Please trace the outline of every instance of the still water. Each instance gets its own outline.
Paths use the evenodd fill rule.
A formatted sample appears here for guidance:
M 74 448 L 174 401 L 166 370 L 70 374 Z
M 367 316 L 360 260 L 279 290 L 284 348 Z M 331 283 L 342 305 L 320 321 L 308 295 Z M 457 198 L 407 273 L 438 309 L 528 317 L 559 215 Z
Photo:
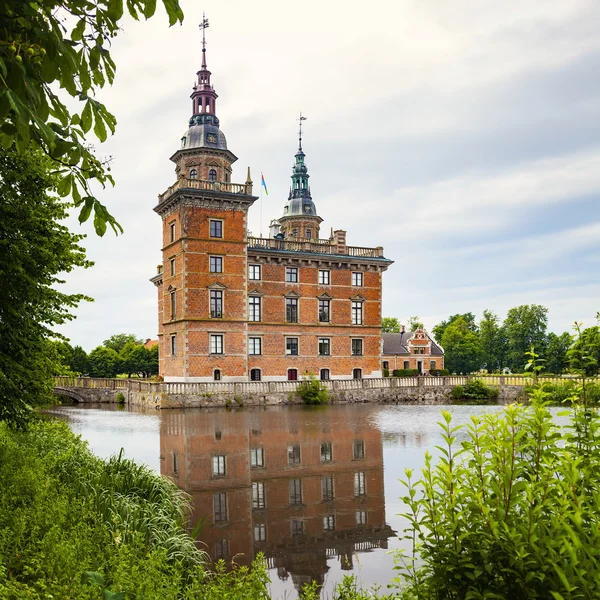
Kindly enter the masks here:
M 335 584 L 347 573 L 354 573 L 362 584 L 387 586 L 394 577 L 394 550 L 404 546 L 399 538 L 405 525 L 399 513 L 403 511 L 401 478 L 406 468 L 421 469 L 426 451 L 437 455 L 435 446 L 442 443 L 439 425 L 441 409 L 452 410 L 455 424 L 467 423 L 471 415 L 499 411 L 501 407 L 344 405 L 324 407 L 277 407 L 258 409 L 217 409 L 146 411 L 100 405 L 78 407 L 58 407 L 50 411 L 69 421 L 73 430 L 83 437 L 97 455 L 107 457 L 123 449 L 125 456 L 144 463 L 173 480 L 193 497 L 194 521 L 202 524 L 198 540 L 213 559 L 223 557 L 247 565 L 259 551 L 267 557 L 273 599 L 295 599 L 302 584 L 315 580 L 323 585 L 323 597 L 329 597 Z

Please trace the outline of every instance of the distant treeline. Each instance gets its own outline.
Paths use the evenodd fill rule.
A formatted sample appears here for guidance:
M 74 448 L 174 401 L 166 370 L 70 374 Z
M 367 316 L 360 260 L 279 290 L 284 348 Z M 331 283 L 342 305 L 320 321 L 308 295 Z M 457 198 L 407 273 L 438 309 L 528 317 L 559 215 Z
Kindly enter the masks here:
M 131 334 L 115 334 L 105 341 L 99 346 L 87 354 L 81 346 L 72 346 L 66 341 L 55 341 L 51 342 L 55 354 L 56 364 L 60 365 L 58 375 L 76 374 L 110 378 L 122 374 L 129 376 L 150 377 L 158 374 L 158 344 L 148 349 L 142 341 Z
M 468 373 L 484 370 L 491 372 L 500 372 L 507 369 L 514 373 L 524 371 L 527 363 L 526 353 L 533 347 L 540 357 L 539 364 L 543 366 L 542 372 L 557 374 L 569 372 L 584 372 L 590 376 L 598 374 L 600 362 L 600 326 L 596 325 L 585 329 L 576 324 L 573 333 L 565 332 L 559 335 L 547 331 L 548 309 L 542 305 L 530 304 L 510 308 L 503 322 L 491 310 L 484 310 L 479 323 L 472 312 L 452 315 L 435 326 L 431 332 L 445 352 L 444 367 L 453 373 Z M 401 326 L 397 318 L 383 318 L 383 331 L 400 331 Z M 412 317 L 408 328 L 420 323 L 418 317 Z M 600 312 L 596 317 L 600 321 Z

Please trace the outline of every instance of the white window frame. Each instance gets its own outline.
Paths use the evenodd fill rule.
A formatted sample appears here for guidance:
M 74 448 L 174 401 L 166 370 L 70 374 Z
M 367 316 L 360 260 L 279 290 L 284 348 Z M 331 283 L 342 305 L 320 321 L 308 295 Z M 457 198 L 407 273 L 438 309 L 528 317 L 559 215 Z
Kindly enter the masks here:
M 262 298 L 263 297 L 259 296 L 252 295 L 248 297 L 248 321 L 253 322 L 260 322 L 262 318 Z
M 299 355 L 299 337 L 291 336 L 285 338 L 286 348 L 286 355 L 292 356 L 296 356 Z M 292 341 L 290 340 L 296 340 L 296 351 L 294 354 L 288 347 L 288 341 Z
M 263 481 L 259 481 L 257 482 L 252 482 L 252 505 L 253 509 L 266 509 L 266 505 L 265 486 Z
M 361 272 L 352 272 L 352 286 L 355 287 L 363 287 L 364 278 L 364 274 Z
M 209 221 L 209 236 L 210 238 L 219 239 L 223 239 L 224 235 L 224 221 L 221 219 L 210 218 Z M 220 223 L 220 234 L 222 235 L 212 235 L 212 228 L 213 230 L 212 224 L 214 223 Z
M 261 280 L 261 265 L 259 264 L 250 264 L 249 267 L 249 280 Z M 258 277 L 256 277 L 256 271 L 258 271 Z
M 209 255 L 209 272 L 214 273 L 223 273 L 223 257 L 216 255 Z M 213 269 L 213 260 L 215 265 L 215 269 Z
M 318 337 L 318 355 L 321 356 L 331 356 L 331 338 L 324 337 L 320 337 L 319 339 Z M 322 353 L 321 351 L 321 347 L 322 343 L 327 352 Z
M 265 463 L 264 462 L 264 447 L 252 447 L 251 450 L 251 468 L 263 468 Z
M 297 267 L 286 267 L 285 274 L 285 281 L 288 283 L 299 283 L 299 268 Z
M 210 318 L 223 318 L 224 310 L 224 295 L 223 290 L 217 289 L 218 290 L 211 289 L 209 292 L 209 300 Z M 220 302 L 220 314 L 218 313 L 217 308 Z M 215 308 L 213 311 L 213 299 Z
M 330 270 L 319 270 L 318 279 L 319 286 L 320 285 L 329 286 L 330 284 L 330 280 L 331 274 Z
M 262 355 L 262 338 L 260 337 L 252 336 L 248 338 L 248 355 Z M 258 352 L 256 347 L 258 344 Z
M 213 477 L 222 477 L 226 476 L 226 456 L 221 454 L 222 455 L 212 455 L 212 473 Z
M 224 334 L 210 334 L 210 354 L 216 355 L 220 355 L 224 354 Z M 220 351 L 218 350 L 220 346 Z
M 351 300 L 351 321 L 352 325 L 363 325 L 364 321 L 363 301 Z
M 366 496 L 366 478 L 364 472 L 354 472 L 354 496 L 359 497 Z
M 363 338 L 351 338 L 351 355 L 354 356 L 364 356 L 364 342 Z M 354 350 L 354 346 L 356 342 L 358 342 L 360 346 L 360 352 L 356 353 Z

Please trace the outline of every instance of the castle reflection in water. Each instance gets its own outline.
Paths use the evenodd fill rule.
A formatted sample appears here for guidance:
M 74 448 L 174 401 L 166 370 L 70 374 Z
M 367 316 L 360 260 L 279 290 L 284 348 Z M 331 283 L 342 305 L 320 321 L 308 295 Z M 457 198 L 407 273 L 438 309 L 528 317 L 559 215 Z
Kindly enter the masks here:
M 238 564 L 249 564 L 260 551 L 265 555 L 270 568 L 275 568 L 280 579 L 291 577 L 296 589 L 313 580 L 321 584 L 328 569 L 327 560 L 337 556 L 343 569 L 352 569 L 354 554 L 387 547 L 388 539 L 396 533 L 386 524 L 385 511 L 382 442 L 382 433 L 370 420 L 368 411 L 362 412 L 360 421 L 351 409 L 340 406 L 333 411 L 322 408 L 295 407 L 232 411 L 221 410 L 194 412 L 166 411 L 161 416 L 161 472 L 171 478 L 192 496 L 194 508 L 194 523 L 202 522 L 199 538 L 213 560 L 234 558 Z

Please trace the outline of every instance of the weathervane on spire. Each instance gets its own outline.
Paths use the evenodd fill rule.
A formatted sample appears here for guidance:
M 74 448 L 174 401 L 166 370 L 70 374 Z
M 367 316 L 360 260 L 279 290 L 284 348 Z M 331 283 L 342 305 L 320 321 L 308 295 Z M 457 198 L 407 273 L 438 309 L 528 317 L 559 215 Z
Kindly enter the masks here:
M 299 150 L 302 150 L 302 121 L 306 120 L 307 119 L 300 111 L 300 115 L 298 120 L 299 124 Z
M 206 51 L 205 44 L 206 44 L 205 39 L 205 31 L 209 26 L 209 22 L 207 18 L 205 18 L 205 13 L 203 12 L 202 22 L 199 26 L 199 28 L 202 32 L 202 54 L 203 52 L 202 59 L 202 65 L 205 69 L 206 65 L 205 55 Z

